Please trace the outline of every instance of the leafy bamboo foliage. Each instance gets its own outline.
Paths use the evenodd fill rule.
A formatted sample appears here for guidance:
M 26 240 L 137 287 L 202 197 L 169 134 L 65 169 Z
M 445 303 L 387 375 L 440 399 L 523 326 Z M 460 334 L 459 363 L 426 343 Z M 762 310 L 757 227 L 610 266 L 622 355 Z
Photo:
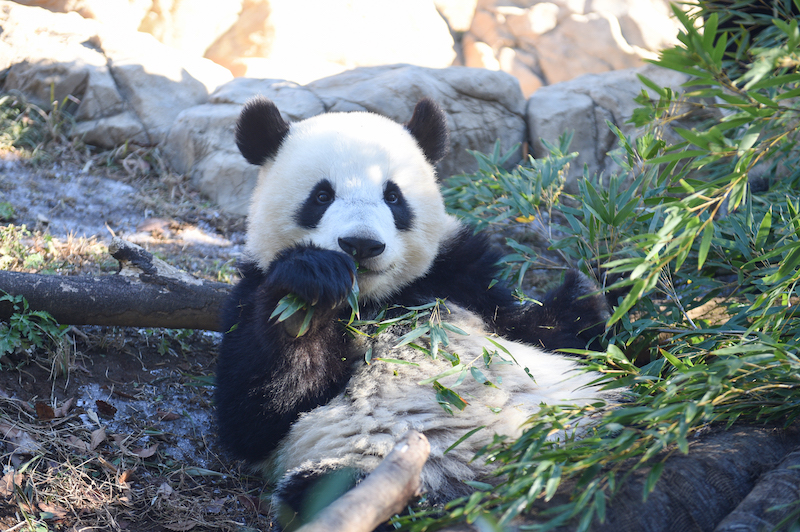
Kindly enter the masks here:
M 605 353 L 585 353 L 588 369 L 602 373 L 599 383 L 625 390 L 632 401 L 612 408 L 599 404 L 581 408 L 561 405 L 543 406 L 518 440 L 498 438 L 475 459 L 501 464 L 490 484 L 472 483 L 478 491 L 441 509 L 417 510 L 396 520 L 397 525 L 414 531 L 434 530 L 454 522 L 481 523 L 481 530 L 500 530 L 526 512 L 524 529 L 547 530 L 566 523 L 579 532 L 604 519 L 609 505 L 633 468 L 647 468 L 644 498 L 654 489 L 669 454 L 689 452 L 691 434 L 710 423 L 725 427 L 735 422 L 790 424 L 800 415 L 800 316 L 795 309 L 800 299 L 800 221 L 798 119 L 800 109 L 799 32 L 792 8 L 800 9 L 800 0 L 775 1 L 778 18 L 749 16 L 747 2 L 732 0 L 724 10 L 711 1 L 675 14 L 684 26 L 678 47 L 664 51 L 656 64 L 692 75 L 681 94 L 642 78 L 649 92 L 642 92 L 632 122 L 643 128 L 640 137 L 628 138 L 612 125 L 621 142 L 615 157 L 622 171 L 612 176 L 583 176 L 575 196 L 565 193 L 563 176 L 575 154 L 568 153 L 569 136 L 550 147 L 552 155 L 506 172 L 505 157 L 497 147 L 492 155 L 475 154 L 480 167 L 474 175 L 457 177 L 445 197 L 450 210 L 483 227 L 507 228 L 536 221 L 555 237 L 553 245 L 571 265 L 591 274 L 600 270 L 625 279 L 614 286 L 629 290 L 617 303 Z M 519 283 L 537 253 L 512 240 L 503 275 Z M 537 512 L 540 501 L 550 501 L 568 480 L 572 486 L 567 501 Z M 740 22 L 756 20 L 758 31 L 749 32 Z M 797 520 L 800 511 L 794 510 L 781 526 Z

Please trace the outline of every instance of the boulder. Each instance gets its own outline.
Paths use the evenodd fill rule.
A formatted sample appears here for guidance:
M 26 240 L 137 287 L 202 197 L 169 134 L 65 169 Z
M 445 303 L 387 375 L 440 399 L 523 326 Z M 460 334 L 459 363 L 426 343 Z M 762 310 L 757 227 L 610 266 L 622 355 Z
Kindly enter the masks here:
M 326 112 L 321 100 L 309 90 L 293 82 L 281 80 L 260 80 L 245 78 L 237 78 L 217 90 L 206 104 L 187 109 L 179 115 L 162 147 L 162 153 L 170 167 L 177 172 L 189 175 L 200 190 L 226 211 L 242 214 L 246 214 L 248 208 L 250 195 L 257 178 L 258 168 L 246 162 L 235 145 L 235 124 L 244 103 L 253 96 L 262 95 L 274 101 L 286 120 L 296 121 Z
M 238 20 L 207 50 L 205 56 L 235 72 L 285 79 L 303 83 L 322 77 L 338 67 L 339 71 L 355 67 L 397 63 L 408 63 L 426 67 L 441 68 L 451 65 L 456 55 L 451 34 L 446 23 L 436 10 L 433 0 L 408 0 L 401 2 L 390 0 L 314 0 L 303 2 L 292 0 L 244 0 Z M 271 63 L 242 61 L 249 58 L 267 58 Z M 270 69 L 257 71 L 253 67 Z
M 176 120 L 163 147 L 163 153 L 172 167 L 178 172 L 189 174 L 201 190 L 227 211 L 246 213 L 250 193 L 255 184 L 257 169 L 247 164 L 237 150 L 234 140 L 234 125 L 242 105 L 248 98 L 260 94 L 274 100 L 286 119 L 298 120 L 326 112 L 372 111 L 404 123 L 409 119 L 417 101 L 425 96 L 435 99 L 446 112 L 451 132 L 451 151 L 437 168 L 441 176 L 446 177 L 464 171 L 473 171 L 478 166 L 467 150 L 490 152 L 496 140 L 500 140 L 503 151 L 525 141 L 524 100 L 516 80 L 505 73 L 459 67 L 439 70 L 406 65 L 359 68 L 302 86 L 288 81 L 237 79 L 219 88 L 207 104 L 186 110 Z M 519 154 L 511 162 L 519 162 Z
M 226 32 L 239 19 L 242 9 L 243 0 L 226 0 L 221 2 L 217 0 L 152 0 L 152 4 L 145 14 L 138 28 L 139 31 L 151 34 L 162 43 L 199 57 L 203 56 L 211 45 Z
M 519 79 L 524 93 L 527 97 L 542 86 L 569 80 L 587 73 L 598 73 L 641 66 L 644 58 L 654 58 L 656 52 L 677 42 L 679 24 L 672 19 L 668 0 L 480 0 L 469 31 L 463 38 L 464 65 L 500 70 L 510 73 Z
M 438 11 L 445 20 L 450 28 L 451 32 L 465 32 L 469 30 L 478 0 L 433 0 Z
M 636 75 L 642 74 L 660 85 L 676 89 L 688 79 L 687 75 L 651 65 L 638 68 L 585 75 L 572 80 L 543 87 L 530 97 L 527 104 L 526 113 L 531 150 L 534 157 L 543 157 L 548 153 L 540 139 L 555 143 L 560 135 L 568 131 L 575 133 L 569 150 L 579 152 L 578 158 L 572 162 L 567 179 L 567 187 L 575 192 L 574 181 L 583 174 L 584 164 L 588 167 L 590 175 L 596 172 L 611 172 L 619 170 L 607 154 L 616 147 L 618 138 L 606 123 L 611 122 L 628 136 L 636 134 L 635 126 L 627 123 L 637 105 L 633 99 L 645 88 Z
M 93 19 L 103 23 L 111 23 L 120 29 L 126 31 L 136 31 L 149 10 L 153 7 L 153 0 L 15 0 L 16 2 L 27 6 L 43 8 L 55 12 L 63 13 L 74 12 L 88 19 Z
M 184 109 L 207 102 L 209 92 L 233 78 L 229 71 L 207 60 L 181 52 L 160 43 L 150 35 L 133 31 L 122 31 L 82 17 L 75 13 L 59 13 L 0 0 L 0 70 L 5 76 L 4 90 L 19 90 L 47 109 L 55 102 L 68 107 L 77 121 L 72 133 L 89 143 L 108 148 L 129 142 L 145 146 L 155 146 L 162 141 L 176 116 Z
M 209 0 L 14 0 L 23 5 L 39 7 L 60 13 L 75 12 L 85 18 L 93 19 L 105 25 L 124 31 L 140 31 L 151 34 L 163 43 L 196 56 L 202 56 L 209 47 L 236 22 L 242 10 L 242 0 L 228 0 L 224 2 Z

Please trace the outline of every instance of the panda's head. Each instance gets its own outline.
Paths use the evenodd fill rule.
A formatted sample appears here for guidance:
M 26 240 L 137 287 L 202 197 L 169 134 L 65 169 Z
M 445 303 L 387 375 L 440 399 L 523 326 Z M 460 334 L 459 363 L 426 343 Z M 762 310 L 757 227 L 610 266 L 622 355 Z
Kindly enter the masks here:
M 256 98 L 245 105 L 237 124 L 236 139 L 240 151 L 250 163 L 261 166 L 258 184 L 254 192 L 249 213 L 247 250 L 264 271 L 280 251 L 295 245 L 307 244 L 351 254 L 360 266 L 358 280 L 362 298 L 380 301 L 426 273 L 432 265 L 441 244 L 458 230 L 457 222 L 446 214 L 433 165 L 445 155 L 448 147 L 448 133 L 445 115 L 433 101 L 423 100 L 418 103 L 409 122 L 403 126 L 377 114 L 363 112 L 322 114 L 293 124 L 285 123 L 274 103 L 263 98 Z

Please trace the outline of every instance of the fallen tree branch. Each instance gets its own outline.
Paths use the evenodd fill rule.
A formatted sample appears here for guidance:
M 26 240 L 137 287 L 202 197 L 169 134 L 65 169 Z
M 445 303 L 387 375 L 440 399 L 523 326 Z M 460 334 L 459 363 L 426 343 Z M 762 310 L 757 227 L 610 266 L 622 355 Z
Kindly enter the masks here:
M 403 510 L 408 500 L 419 491 L 420 483 L 420 474 L 430 452 L 429 442 L 420 432 L 410 431 L 395 445 L 393 450 L 369 476 L 322 511 L 314 520 L 300 528 L 297 532 L 371 532 L 378 526 Z
M 120 271 L 115 275 L 87 276 L 65 276 L 32 274 L 0 270 L 0 291 L 25 297 L 31 309 L 48 311 L 60 324 L 180 328 L 219 330 L 218 318 L 220 306 L 230 291 L 231 285 L 198 279 L 163 262 L 137 245 L 115 238 L 109 247 L 109 253 L 120 262 Z M 7 319 L 13 311 L 11 304 L 0 304 L 0 319 Z

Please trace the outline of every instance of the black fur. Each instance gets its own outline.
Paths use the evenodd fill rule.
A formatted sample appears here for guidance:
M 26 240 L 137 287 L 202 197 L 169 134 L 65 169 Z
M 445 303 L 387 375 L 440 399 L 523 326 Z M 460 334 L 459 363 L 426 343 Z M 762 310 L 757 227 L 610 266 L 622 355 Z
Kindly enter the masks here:
M 265 273 L 252 264 L 245 265 L 241 271 L 243 279 L 237 284 L 222 310 L 223 337 L 217 369 L 217 389 L 216 394 L 217 416 L 221 441 L 237 457 L 253 462 L 262 461 L 286 433 L 299 414 L 326 403 L 342 390 L 350 375 L 350 364 L 347 360 L 352 357 L 346 336 L 337 323 L 335 317 L 350 290 L 355 273 L 354 262 L 343 253 L 298 246 L 283 252 Z M 297 339 L 281 324 L 270 318 L 280 299 L 291 291 L 310 301 L 317 301 L 310 331 Z
M 411 118 L 405 125 L 406 129 L 410 132 L 423 152 L 427 160 L 432 164 L 439 162 L 447 153 L 449 149 L 449 132 L 446 116 L 437 103 L 430 99 L 424 98 L 417 103 Z
M 391 180 L 387 182 L 384 192 L 384 199 L 391 211 L 393 216 L 396 229 L 403 231 L 409 230 L 413 227 L 414 215 L 413 211 L 405 199 L 398 185 Z
M 290 126 L 282 117 L 274 103 L 264 97 L 257 97 L 248 101 L 240 114 L 236 127 L 236 142 L 240 151 L 247 161 L 254 165 L 261 166 L 269 159 L 275 156 L 289 131 Z
M 297 211 L 294 216 L 295 221 L 299 226 L 311 229 L 316 228 L 325 212 L 335 199 L 335 192 L 331 183 L 327 179 L 323 179 L 313 187 L 306 200 Z
M 346 302 L 354 274 L 354 261 L 344 253 L 299 246 L 285 251 L 275 259 L 265 274 L 251 264 L 243 270 L 243 280 L 238 284 L 223 311 L 224 334 L 217 371 L 217 411 L 222 443 L 237 457 L 256 462 L 265 459 L 299 414 L 329 401 L 343 389 L 352 372 L 351 360 L 359 360 L 364 353 L 352 353 L 349 338 L 336 319 L 349 317 L 350 309 Z M 601 333 L 606 313 L 606 305 L 603 296 L 583 297 L 586 292 L 576 271 L 568 272 L 561 287 L 545 295 L 541 304 L 519 305 L 508 288 L 499 283 L 488 288 L 497 275 L 499 254 L 491 248 L 483 236 L 466 228 L 442 250 L 428 274 L 398 291 L 391 303 L 408 306 L 427 303 L 436 298 L 446 299 L 480 314 L 500 335 L 550 349 L 587 347 Z M 269 317 L 279 300 L 290 291 L 316 304 L 310 331 L 298 339 Z M 376 307 L 365 304 L 363 312 L 377 312 Z
M 552 350 L 564 348 L 600 348 L 599 337 L 602 333 L 607 315 L 607 303 L 602 295 L 586 296 L 587 291 L 578 272 L 573 270 L 567 272 L 562 285 L 541 297 L 541 306 L 534 303 L 518 304 L 510 289 L 500 282 L 489 288 L 500 272 L 497 264 L 501 257 L 499 252 L 491 246 L 482 234 L 475 234 L 467 227 L 441 251 L 428 274 L 399 292 L 392 302 L 407 306 L 423 304 L 435 298 L 447 299 L 480 315 L 502 336 Z

